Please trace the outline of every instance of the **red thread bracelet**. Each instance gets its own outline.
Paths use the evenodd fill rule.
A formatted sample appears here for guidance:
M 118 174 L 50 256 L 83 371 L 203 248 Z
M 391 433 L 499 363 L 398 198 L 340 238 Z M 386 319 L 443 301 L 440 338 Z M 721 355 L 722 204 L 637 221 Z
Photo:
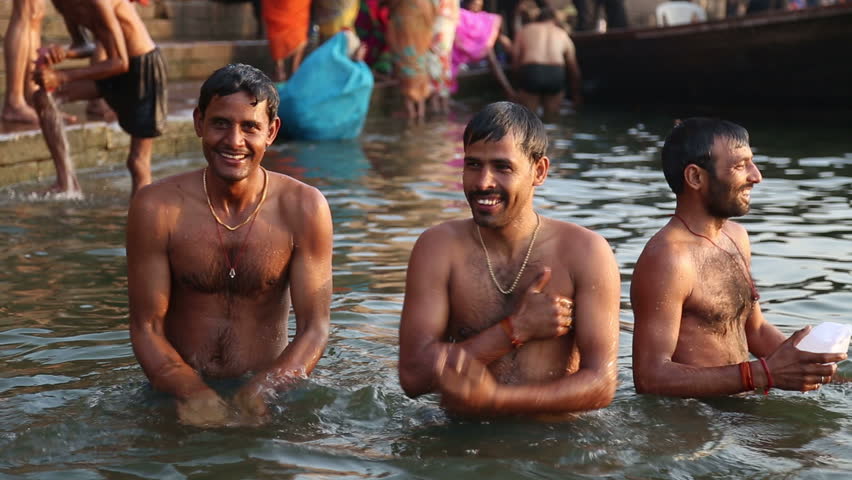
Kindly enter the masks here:
M 759 360 L 765 372 L 767 379 L 767 384 L 764 389 L 764 393 L 765 395 L 769 393 L 769 391 L 774 385 L 773 379 L 767 364 L 765 357 L 759 357 Z
M 517 348 L 523 345 L 523 342 L 522 342 L 516 338 L 513 327 L 511 322 L 512 318 L 510 315 L 501 320 L 500 325 L 512 343 L 513 347 Z

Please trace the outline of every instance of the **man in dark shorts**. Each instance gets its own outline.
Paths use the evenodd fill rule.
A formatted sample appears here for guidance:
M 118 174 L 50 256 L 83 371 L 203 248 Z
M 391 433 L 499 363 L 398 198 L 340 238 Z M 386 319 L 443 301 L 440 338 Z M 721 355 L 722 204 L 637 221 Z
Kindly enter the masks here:
M 154 43 L 133 4 L 125 0 L 54 0 L 54 4 L 70 29 L 81 27 L 89 29 L 105 52 L 104 58 L 85 67 L 57 70 L 54 65 L 66 59 L 91 56 L 94 50 L 91 46 L 69 48 L 53 45 L 42 50 L 34 76 L 40 88 L 34 95 L 34 101 L 42 130 L 54 161 L 58 179 L 50 191 L 57 193 L 79 194 L 80 190 L 63 133 L 62 121 L 53 98 L 63 102 L 103 97 L 116 112 L 121 127 L 132 136 L 127 165 L 132 177 L 132 194 L 151 182 L 150 163 L 154 138 L 163 133 L 166 114 L 166 66 L 161 53 Z
M 513 47 L 513 61 L 516 71 L 517 101 L 536 113 L 541 104 L 545 115 L 557 114 L 563 98 L 566 81 L 566 68 L 571 79 L 572 95 L 575 108 L 581 104 L 581 74 L 576 60 L 574 46 L 566 31 L 557 24 L 553 9 L 544 7 L 536 21 L 523 27 L 516 37 Z

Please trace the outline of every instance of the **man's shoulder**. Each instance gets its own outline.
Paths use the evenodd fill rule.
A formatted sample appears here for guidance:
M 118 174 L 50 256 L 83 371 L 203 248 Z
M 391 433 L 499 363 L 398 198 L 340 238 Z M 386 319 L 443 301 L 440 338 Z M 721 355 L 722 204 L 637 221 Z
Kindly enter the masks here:
M 155 207 L 168 205 L 177 201 L 180 201 L 197 187 L 200 193 L 202 179 L 201 174 L 201 170 L 194 170 L 194 171 L 178 174 L 161 179 L 142 188 L 134 195 L 133 203 L 131 206 L 138 204 L 143 204 L 149 207 Z
M 543 222 L 547 222 L 561 244 L 570 246 L 576 249 L 586 250 L 600 247 L 605 245 L 609 250 L 609 243 L 602 235 L 586 227 L 571 222 L 550 218 L 541 217 Z
M 458 219 L 443 222 L 428 228 L 419 236 L 418 243 L 429 243 L 438 242 L 443 243 L 457 241 L 465 231 L 471 228 L 472 221 L 469 219 Z
M 285 174 L 274 172 L 267 170 L 269 176 L 270 194 L 277 201 L 291 208 L 296 204 L 304 210 L 313 211 L 323 206 L 327 206 L 327 202 L 324 196 L 318 188 L 301 181 Z
M 640 273 L 646 269 L 657 270 L 662 269 L 676 271 L 692 267 L 692 252 L 695 241 L 695 237 L 685 235 L 680 230 L 672 229 L 670 225 L 666 225 L 653 235 L 648 241 L 638 259 L 634 271 Z

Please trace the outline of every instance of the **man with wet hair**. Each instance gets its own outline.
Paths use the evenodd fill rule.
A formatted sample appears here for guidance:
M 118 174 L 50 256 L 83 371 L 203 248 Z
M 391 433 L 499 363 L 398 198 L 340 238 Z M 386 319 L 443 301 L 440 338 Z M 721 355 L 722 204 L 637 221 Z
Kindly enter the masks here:
M 278 391 L 287 389 L 310 373 L 322 355 L 328 338 L 331 292 L 332 223 L 328 204 L 320 191 L 287 176 L 267 171 L 259 164 L 279 131 L 278 92 L 268 77 L 254 67 L 237 64 L 218 69 L 202 86 L 198 107 L 194 110 L 194 124 L 207 164 L 205 168 L 167 178 L 142 189 L 133 200 L 128 217 L 127 248 L 131 340 L 136 357 L 155 389 L 175 395 L 179 420 L 186 424 L 209 426 L 261 422 L 268 416 L 266 403 Z M 253 374 L 234 396 L 231 406 L 209 385 L 206 379 L 237 377 Z M 295 316 L 295 336 L 288 343 L 288 319 L 291 300 Z
M 774 387 L 789 390 L 811 391 L 830 381 L 837 368 L 831 363 L 845 359 L 847 354 L 818 354 L 799 351 L 795 346 L 808 332 L 810 327 L 799 330 L 788 338 L 763 318 L 750 268 L 751 252 L 746 229 L 728 218 L 745 215 L 749 211 L 751 190 L 762 178 L 753 158 L 747 130 L 728 121 L 704 118 L 690 118 L 677 125 L 668 136 L 662 150 L 662 166 L 667 181 L 677 199 L 675 213 L 663 228 L 649 240 L 635 267 L 630 290 L 635 321 L 633 348 L 634 383 L 637 392 L 684 397 L 718 396 L 756 390 L 767 392 Z M 750 361 L 749 353 L 758 358 Z
M 116 113 L 120 125 L 131 137 L 127 166 L 131 174 L 132 184 L 131 195 L 151 181 L 150 165 L 154 138 L 163 134 L 166 116 L 166 71 L 165 60 L 151 38 L 134 5 L 126 0 L 53 0 L 57 10 L 64 18 L 70 32 L 76 32 L 83 26 L 92 32 L 102 50 L 102 58 L 85 67 L 55 70 L 54 66 L 68 58 L 91 56 L 96 52 L 92 45 L 66 48 L 54 44 L 44 49 L 34 72 L 35 79 L 40 88 L 34 93 L 34 102 L 42 130 L 57 171 L 57 180 L 51 191 L 59 193 L 79 194 L 80 190 L 64 135 L 62 121 L 53 99 L 63 102 L 104 98 Z
M 605 407 L 611 402 L 615 391 L 620 285 L 618 269 L 611 248 L 603 237 L 575 224 L 540 216 L 533 208 L 533 193 L 547 178 L 550 161 L 546 154 L 548 142 L 543 124 L 528 108 L 508 102 L 489 104 L 468 123 L 463 136 L 464 151 L 463 187 L 473 218 L 446 222 L 428 229 L 418 238 L 410 257 L 400 329 L 399 379 L 406 394 L 412 397 L 431 392 L 440 393 L 443 406 L 454 414 L 485 417 L 507 415 L 556 415 Z

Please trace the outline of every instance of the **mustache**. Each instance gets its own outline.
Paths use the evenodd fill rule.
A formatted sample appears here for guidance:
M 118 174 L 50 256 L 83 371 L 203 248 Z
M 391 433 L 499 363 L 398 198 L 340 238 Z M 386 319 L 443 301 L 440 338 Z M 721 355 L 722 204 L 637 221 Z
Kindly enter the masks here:
M 489 189 L 487 190 L 479 190 L 470 192 L 469 195 L 470 198 L 480 197 L 484 197 L 496 195 L 502 198 L 505 196 L 504 192 L 500 190 L 496 189 Z

